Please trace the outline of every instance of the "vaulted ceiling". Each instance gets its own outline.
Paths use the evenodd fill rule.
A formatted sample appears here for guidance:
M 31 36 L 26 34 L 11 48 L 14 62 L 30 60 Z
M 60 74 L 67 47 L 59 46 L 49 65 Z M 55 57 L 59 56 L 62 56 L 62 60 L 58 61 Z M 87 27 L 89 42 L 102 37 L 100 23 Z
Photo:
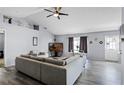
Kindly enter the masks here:
M 60 16 L 61 19 L 59 21 L 56 17 L 52 16 L 48 18 L 45 17 L 50 14 L 52 13 L 43 10 L 43 8 L 35 7 L 30 7 L 26 8 L 26 7 L 21 8 L 17 7 L 16 8 L 12 8 L 6 7 L 8 8 L 3 7 L 5 8 L 0 8 L 0 12 L 7 15 L 17 17 L 22 17 L 26 19 L 27 21 L 32 22 L 36 24 L 39 24 L 43 26 L 48 28 L 48 30 L 54 34 L 59 35 L 67 34 L 82 33 L 95 32 L 100 31 L 104 31 L 115 30 L 119 28 L 121 24 L 121 8 L 117 8 L 105 7 L 107 8 L 99 7 L 64 7 L 62 8 L 61 12 L 67 13 L 70 15 L 68 16 Z M 52 8 L 47 8 L 50 9 L 54 9 Z
M 32 14 L 34 14 L 41 11 L 42 8 L 34 7 L 0 7 L 0 13 L 10 16 L 15 17 L 22 17 L 20 18 L 28 16 Z

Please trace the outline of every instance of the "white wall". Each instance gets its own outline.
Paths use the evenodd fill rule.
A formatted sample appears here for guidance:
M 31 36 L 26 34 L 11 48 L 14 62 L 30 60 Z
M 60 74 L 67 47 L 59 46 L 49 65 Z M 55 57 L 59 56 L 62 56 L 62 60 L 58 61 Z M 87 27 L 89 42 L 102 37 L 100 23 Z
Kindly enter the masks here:
M 43 30 L 39 32 L 39 36 L 40 38 L 39 39 L 40 43 L 39 41 L 40 45 L 39 50 L 44 52 L 48 52 L 48 43 L 53 42 L 54 38 L 54 35 L 43 29 Z
M 46 31 L 43 31 L 41 28 L 40 31 L 38 31 L 34 30 L 19 26 L 9 24 L 5 24 L 1 26 L 3 27 L 2 28 L 6 29 L 5 30 L 5 66 L 8 66 L 15 65 L 15 58 L 21 54 L 25 54 L 29 53 L 30 50 L 34 50 L 41 51 L 45 52 L 48 51 L 48 43 L 53 41 L 54 36 L 50 33 Z M 38 46 L 33 46 L 32 37 L 38 37 Z M 46 41 L 43 41 L 44 40 Z
M 15 23 L 11 24 L 7 24 L 3 23 L 3 17 L 1 13 L 0 15 L 0 29 L 4 30 L 5 32 L 5 48 L 4 46 L 5 50 L 4 49 L 5 53 L 5 66 L 8 66 L 15 65 L 15 58 L 21 54 L 25 54 L 29 53 L 30 50 L 42 51 L 43 52 L 48 52 L 48 44 L 49 42 L 53 42 L 54 38 L 54 35 L 52 34 L 48 31 L 43 29 L 43 28 L 41 25 L 39 31 L 31 29 L 28 28 L 28 24 L 25 20 L 17 18 L 14 18 L 15 21 L 21 21 L 23 24 L 23 26 L 17 26 L 17 24 Z M 32 37 L 38 37 L 38 46 L 33 46 L 33 41 Z
M 21 54 L 26 54 L 31 50 L 38 50 L 39 48 L 39 43 L 38 46 L 32 46 L 32 38 L 33 36 L 38 37 L 39 37 L 39 33 L 40 32 L 36 31 L 26 28 L 12 25 L 4 25 L 5 31 L 5 66 L 8 66 L 15 65 L 15 58 Z
M 0 25 L 3 21 L 3 17 L 1 13 L 0 16 Z
M 102 34 L 98 33 L 91 33 L 93 34 L 89 34 L 87 39 L 88 43 L 87 42 L 88 48 L 88 58 L 94 60 L 105 60 L 105 36 L 101 33 Z M 99 44 L 100 41 L 103 41 L 103 44 Z M 94 42 L 91 44 L 89 44 L 90 41 Z M 95 42 L 96 37 L 97 39 Z
M 124 84 L 124 42 L 121 42 L 121 62 L 122 66 L 121 64 L 122 72 L 122 84 Z
M 4 49 L 4 34 L 2 33 L 0 33 L 0 51 L 3 51 Z
M 58 35 L 56 36 L 57 42 L 62 42 L 64 45 L 64 53 L 65 55 L 68 51 L 68 37 L 74 37 L 87 36 L 87 40 L 88 50 L 88 54 L 87 54 L 89 59 L 96 60 L 105 60 L 105 35 L 113 35 L 111 34 L 115 35 L 119 35 L 119 31 L 107 31 L 105 32 L 96 32 L 92 33 L 80 34 L 66 35 Z M 103 44 L 99 44 L 99 41 L 103 41 Z M 91 44 L 89 44 L 89 41 L 93 41 L 93 43 Z M 96 38 L 97 38 L 97 41 L 93 40 Z
M 121 62 L 122 66 L 121 64 L 122 72 L 122 84 L 124 84 L 124 41 L 122 42 L 121 40 Z M 122 8 L 122 22 L 123 28 L 121 25 L 121 30 L 123 33 L 121 33 L 121 37 L 124 38 L 124 12 L 124 8 Z

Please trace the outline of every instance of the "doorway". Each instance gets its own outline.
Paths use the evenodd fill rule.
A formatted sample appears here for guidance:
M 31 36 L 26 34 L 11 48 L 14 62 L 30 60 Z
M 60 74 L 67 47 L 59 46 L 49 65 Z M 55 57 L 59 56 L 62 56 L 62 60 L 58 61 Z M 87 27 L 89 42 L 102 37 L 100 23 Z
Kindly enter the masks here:
M 1 28 L 0 31 L 0 68 L 4 67 L 4 32 Z
M 109 61 L 111 61 L 118 62 L 119 60 L 119 35 L 109 35 L 105 36 L 105 59 Z
M 74 48 L 74 52 L 76 53 L 77 52 L 82 52 L 87 53 L 87 37 L 74 37 L 74 44 L 73 42 L 74 46 L 73 44 Z

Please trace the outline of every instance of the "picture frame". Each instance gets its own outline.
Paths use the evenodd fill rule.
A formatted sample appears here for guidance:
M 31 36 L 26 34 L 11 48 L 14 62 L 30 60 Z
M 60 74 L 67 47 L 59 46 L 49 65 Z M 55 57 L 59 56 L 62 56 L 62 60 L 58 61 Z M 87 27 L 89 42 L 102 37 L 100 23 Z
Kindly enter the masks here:
M 103 41 L 100 41 L 99 44 L 103 44 Z
M 33 46 L 38 46 L 38 37 L 33 37 Z
M 92 41 L 88 42 L 91 44 L 94 42 Z
M 121 38 L 121 41 L 124 42 L 124 38 Z

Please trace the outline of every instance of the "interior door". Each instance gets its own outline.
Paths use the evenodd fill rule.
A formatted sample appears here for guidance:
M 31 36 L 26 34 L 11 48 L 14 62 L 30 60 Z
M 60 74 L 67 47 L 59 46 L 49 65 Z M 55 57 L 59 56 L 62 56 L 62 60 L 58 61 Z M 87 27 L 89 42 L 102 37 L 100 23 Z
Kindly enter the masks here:
M 107 35 L 109 36 L 105 36 L 105 58 L 106 60 L 115 61 L 119 61 L 119 35 L 113 35 L 115 36 L 111 35 Z

